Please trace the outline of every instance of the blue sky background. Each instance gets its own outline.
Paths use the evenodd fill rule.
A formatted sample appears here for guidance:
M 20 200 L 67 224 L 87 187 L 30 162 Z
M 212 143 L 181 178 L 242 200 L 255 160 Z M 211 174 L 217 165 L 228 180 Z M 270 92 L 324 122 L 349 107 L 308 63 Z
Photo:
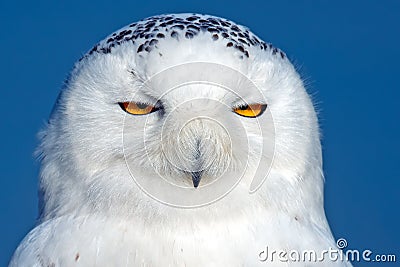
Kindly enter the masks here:
M 87 2 L 72 0 L 59 3 L 52 1 L 0 1 L 0 54 L 0 92 L 2 127 L 0 197 L 0 266 L 5 266 L 19 242 L 34 225 L 37 214 L 37 182 L 38 164 L 32 155 L 37 143 L 36 134 L 48 117 L 61 85 L 76 60 L 97 42 L 113 31 L 129 23 L 151 15 L 163 13 L 190 12 L 207 13 L 224 17 L 245 25 L 267 42 L 271 42 L 285 51 L 300 69 L 319 108 L 320 122 L 323 134 L 324 167 L 326 176 L 325 203 L 327 216 L 336 238 L 345 237 L 351 249 L 369 249 L 376 253 L 395 253 L 400 262 L 399 204 L 400 174 L 399 168 L 400 134 L 400 85 L 400 1 L 284 1 L 198 1 L 95 1 Z M 376 266 L 371 263 L 361 263 L 354 266 Z M 394 266 L 394 264 L 379 264 L 379 266 Z

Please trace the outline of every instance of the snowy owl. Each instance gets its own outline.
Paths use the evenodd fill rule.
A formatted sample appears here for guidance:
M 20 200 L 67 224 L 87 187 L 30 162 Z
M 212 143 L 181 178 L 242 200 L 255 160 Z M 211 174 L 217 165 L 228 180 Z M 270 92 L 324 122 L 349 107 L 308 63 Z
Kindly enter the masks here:
M 59 96 L 45 129 L 41 131 L 38 152 L 41 161 L 40 182 L 40 213 L 37 225 L 25 238 L 14 253 L 9 266 L 292 266 L 351 266 L 345 260 L 329 257 L 329 250 L 338 250 L 325 216 L 323 205 L 323 182 L 321 148 L 317 117 L 302 80 L 284 52 L 261 39 L 244 27 L 226 19 L 199 14 L 172 14 L 151 17 L 129 25 L 113 33 L 95 46 L 76 63 Z

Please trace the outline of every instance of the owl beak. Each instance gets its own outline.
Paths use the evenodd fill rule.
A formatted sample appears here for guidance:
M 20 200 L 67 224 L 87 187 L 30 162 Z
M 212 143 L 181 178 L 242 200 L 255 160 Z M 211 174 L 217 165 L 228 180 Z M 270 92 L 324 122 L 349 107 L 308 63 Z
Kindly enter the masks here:
M 195 189 L 196 188 L 197 188 L 200 182 L 203 171 L 201 170 L 197 170 L 199 171 L 195 171 L 191 172 L 192 180 Z M 198 164 L 201 165 L 201 160 L 200 162 L 201 156 L 200 148 L 201 140 L 198 138 L 196 141 L 196 148 L 194 152 L 194 157 Z
M 202 171 L 196 171 L 198 172 L 193 172 L 191 173 L 193 185 L 194 185 L 194 188 L 197 188 L 201 179 L 202 173 Z

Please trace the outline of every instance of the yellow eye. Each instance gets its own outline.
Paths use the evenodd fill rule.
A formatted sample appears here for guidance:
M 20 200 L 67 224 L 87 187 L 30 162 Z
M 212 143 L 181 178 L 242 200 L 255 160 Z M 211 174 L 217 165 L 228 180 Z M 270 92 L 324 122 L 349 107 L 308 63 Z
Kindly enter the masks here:
M 241 116 L 247 117 L 254 118 L 261 115 L 265 110 L 267 106 L 266 104 L 251 104 L 247 105 L 244 105 L 237 107 L 233 109 L 234 112 Z
M 135 102 L 121 102 L 119 103 L 118 103 L 123 110 L 128 113 L 134 115 L 145 115 L 153 112 L 158 110 L 160 108 L 155 107 L 155 106 L 143 103 Z

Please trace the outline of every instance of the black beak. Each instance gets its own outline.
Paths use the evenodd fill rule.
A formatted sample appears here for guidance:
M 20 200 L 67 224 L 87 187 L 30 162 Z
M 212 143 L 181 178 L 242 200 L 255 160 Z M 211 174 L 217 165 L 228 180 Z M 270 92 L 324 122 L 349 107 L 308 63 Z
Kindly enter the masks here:
M 202 170 L 199 171 L 191 172 L 192 180 L 194 187 L 195 188 L 197 188 L 201 179 L 203 172 Z M 196 142 L 196 149 L 194 152 L 194 157 L 197 161 L 198 160 L 201 158 L 200 145 L 200 139 L 197 139 Z M 201 165 L 201 161 L 197 162 Z
M 197 171 L 199 172 L 192 172 L 191 174 L 194 187 L 195 188 L 197 188 L 201 179 L 202 173 L 202 171 Z

